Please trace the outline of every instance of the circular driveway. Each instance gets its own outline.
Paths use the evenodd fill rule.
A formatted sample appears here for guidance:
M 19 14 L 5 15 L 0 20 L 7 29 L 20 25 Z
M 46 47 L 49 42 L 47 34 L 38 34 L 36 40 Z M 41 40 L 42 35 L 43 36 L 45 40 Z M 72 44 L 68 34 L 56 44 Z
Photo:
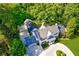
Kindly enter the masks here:
M 63 44 L 59 43 L 54 44 L 50 45 L 47 49 L 42 52 L 39 56 L 56 56 L 56 51 L 59 50 L 63 51 L 67 56 L 74 56 L 74 55 L 68 47 Z

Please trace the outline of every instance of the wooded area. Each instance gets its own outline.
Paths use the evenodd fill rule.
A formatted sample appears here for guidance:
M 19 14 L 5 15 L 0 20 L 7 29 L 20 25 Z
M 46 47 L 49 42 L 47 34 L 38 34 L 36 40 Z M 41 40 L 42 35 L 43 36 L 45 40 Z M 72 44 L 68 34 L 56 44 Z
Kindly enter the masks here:
M 0 4 L 0 55 L 12 55 L 17 56 L 15 55 L 20 55 L 20 56 L 25 54 L 26 52 L 24 51 L 26 51 L 24 46 L 20 40 L 19 35 L 19 33 L 18 26 L 22 25 L 25 19 L 32 19 L 35 24 L 39 26 L 40 26 L 43 21 L 45 21 L 45 24 L 48 25 L 52 25 L 56 23 L 60 23 L 64 25 L 67 29 L 67 31 L 64 37 L 71 38 L 72 38 L 73 35 L 73 38 L 76 34 L 76 36 L 79 35 L 79 4 L 58 4 L 48 3 L 50 4 L 44 3 L 35 4 L 37 3 L 33 4 L 34 3 L 28 3 L 24 4 L 20 3 L 18 4 Z M 6 45 L 6 47 L 4 46 Z M 5 50 L 4 48 L 5 47 Z

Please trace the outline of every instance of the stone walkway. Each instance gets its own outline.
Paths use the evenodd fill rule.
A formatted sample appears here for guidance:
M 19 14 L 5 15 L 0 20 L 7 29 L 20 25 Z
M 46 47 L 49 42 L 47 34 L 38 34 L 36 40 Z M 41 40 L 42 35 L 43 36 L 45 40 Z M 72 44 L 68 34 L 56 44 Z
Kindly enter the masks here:
M 55 43 L 57 44 L 53 44 L 48 47 L 48 49 L 47 49 L 40 54 L 39 56 L 56 56 L 56 51 L 59 50 L 63 51 L 67 56 L 74 56 L 74 55 L 68 47 L 63 44 L 59 43 Z

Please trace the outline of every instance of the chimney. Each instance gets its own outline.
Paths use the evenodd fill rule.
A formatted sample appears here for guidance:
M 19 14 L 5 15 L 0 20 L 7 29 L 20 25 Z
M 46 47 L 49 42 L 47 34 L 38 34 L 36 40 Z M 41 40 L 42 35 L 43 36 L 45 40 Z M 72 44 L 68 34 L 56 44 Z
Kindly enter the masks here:
M 45 28 L 44 23 L 43 21 L 42 24 L 40 28 L 40 29 L 44 29 Z

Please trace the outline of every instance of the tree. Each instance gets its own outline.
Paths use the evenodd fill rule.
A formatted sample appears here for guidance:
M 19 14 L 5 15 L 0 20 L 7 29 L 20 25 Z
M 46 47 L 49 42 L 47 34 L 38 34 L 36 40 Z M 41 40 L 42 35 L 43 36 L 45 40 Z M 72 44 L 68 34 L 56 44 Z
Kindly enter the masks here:
M 74 32 L 76 27 L 76 18 L 71 18 L 68 23 L 67 25 L 67 29 L 66 36 L 68 38 L 72 38 L 74 36 Z
M 8 43 L 7 37 L 1 32 L 3 31 L 0 31 L 0 55 L 9 55 L 8 52 L 10 47 Z
M 79 19 L 77 19 L 76 23 L 75 34 L 78 35 L 79 35 Z
M 10 43 L 11 47 L 9 53 L 10 51 L 10 55 L 17 56 L 23 56 L 26 52 L 26 50 L 24 46 L 20 40 L 15 38 L 16 39 L 13 39 Z

